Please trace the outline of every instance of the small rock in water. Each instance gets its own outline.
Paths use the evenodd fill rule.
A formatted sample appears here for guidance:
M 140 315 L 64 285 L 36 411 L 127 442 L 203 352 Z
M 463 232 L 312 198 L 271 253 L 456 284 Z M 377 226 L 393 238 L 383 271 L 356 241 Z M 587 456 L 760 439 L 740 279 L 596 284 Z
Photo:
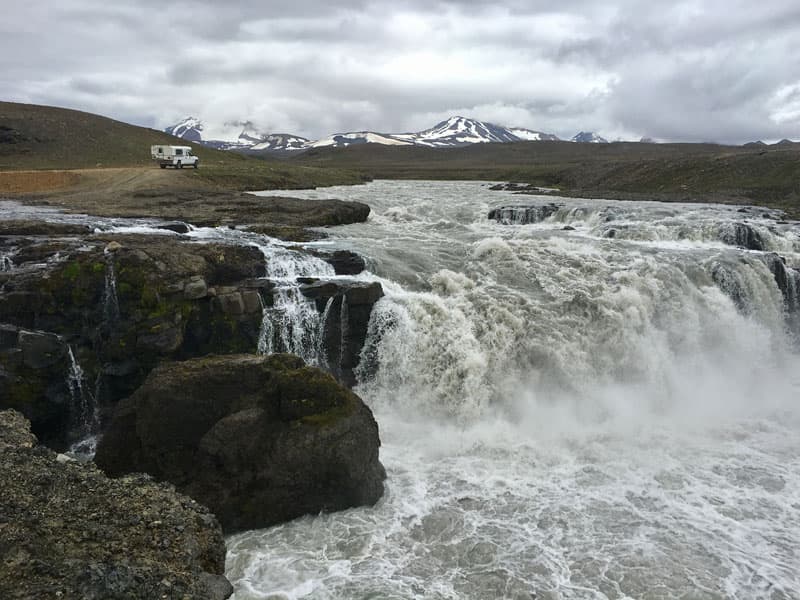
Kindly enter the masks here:
M 114 253 L 121 249 L 122 249 L 122 246 L 119 242 L 115 241 L 111 241 L 106 245 L 105 250 L 106 253 Z

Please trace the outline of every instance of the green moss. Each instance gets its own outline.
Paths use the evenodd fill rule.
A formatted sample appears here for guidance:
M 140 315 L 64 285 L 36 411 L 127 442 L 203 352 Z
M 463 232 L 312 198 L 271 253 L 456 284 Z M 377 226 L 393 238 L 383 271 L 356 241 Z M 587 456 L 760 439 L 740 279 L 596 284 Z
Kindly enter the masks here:
M 301 418 L 300 422 L 304 424 L 319 427 L 331 426 L 342 420 L 354 414 L 356 403 L 353 398 L 346 403 L 324 412 L 311 415 Z
M 72 281 L 76 280 L 80 274 L 81 270 L 81 264 L 77 261 L 70 261 L 61 272 L 62 277 L 67 280 Z

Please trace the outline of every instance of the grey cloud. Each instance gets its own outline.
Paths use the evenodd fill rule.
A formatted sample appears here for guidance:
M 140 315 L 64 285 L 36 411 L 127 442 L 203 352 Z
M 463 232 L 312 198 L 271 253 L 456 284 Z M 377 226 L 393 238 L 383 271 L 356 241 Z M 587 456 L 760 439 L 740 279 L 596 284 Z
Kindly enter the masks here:
M 106 2 L 98 0 L 68 0 L 13 5 L 0 25 L 0 86 L 7 99 L 66 105 L 146 125 L 162 126 L 191 112 L 211 122 L 251 121 L 263 127 L 315 137 L 350 129 L 392 131 L 430 126 L 430 120 L 458 111 L 482 118 L 515 119 L 513 124 L 570 136 L 580 129 L 596 129 L 608 137 L 646 135 L 668 140 L 712 140 L 741 142 L 757 138 L 800 137 L 800 114 L 795 86 L 800 85 L 800 11 L 795 0 L 754 3 L 748 0 L 683 0 L 670 4 L 623 0 L 508 1 L 456 0 L 393 2 L 386 0 L 305 1 L 280 3 L 257 0 L 194 0 L 190 6 L 153 0 Z

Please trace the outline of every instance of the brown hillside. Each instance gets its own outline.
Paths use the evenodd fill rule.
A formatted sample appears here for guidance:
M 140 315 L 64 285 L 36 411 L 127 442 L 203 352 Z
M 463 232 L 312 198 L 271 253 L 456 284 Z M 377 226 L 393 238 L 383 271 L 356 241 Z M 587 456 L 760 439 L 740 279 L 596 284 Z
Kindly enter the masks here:
M 189 143 L 165 133 L 120 122 L 109 118 L 70 109 L 5 102 L 0 102 L 0 171 L 77 169 L 119 167 L 156 168 L 150 157 L 150 146 L 154 144 L 175 144 L 190 145 L 201 160 L 201 168 L 191 174 L 185 169 L 177 173 L 169 171 L 174 178 L 194 178 L 194 182 L 241 190 L 285 188 L 302 188 L 363 182 L 363 177 L 355 172 L 329 168 L 321 169 L 247 157 L 231 152 L 220 151 Z M 31 184 L 31 176 L 27 176 L 24 190 L 36 190 L 39 183 Z M 13 187 L 6 176 L 5 192 Z

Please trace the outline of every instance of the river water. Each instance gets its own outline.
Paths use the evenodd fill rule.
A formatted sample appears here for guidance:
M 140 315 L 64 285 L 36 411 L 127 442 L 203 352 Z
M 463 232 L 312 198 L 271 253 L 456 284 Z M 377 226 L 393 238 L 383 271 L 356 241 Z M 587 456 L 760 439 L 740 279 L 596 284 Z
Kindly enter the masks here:
M 387 295 L 375 306 L 358 392 L 373 410 L 381 429 L 381 459 L 387 469 L 386 495 L 376 506 L 303 518 L 277 527 L 229 537 L 227 574 L 236 587 L 236 600 L 314 598 L 622 599 L 800 598 L 800 365 L 797 324 L 768 267 L 769 255 L 722 243 L 736 223 L 748 222 L 759 233 L 765 248 L 784 256 L 789 267 L 800 267 L 800 229 L 758 209 L 742 213 L 733 207 L 578 200 L 524 196 L 489 191 L 484 183 L 375 182 L 365 186 L 294 192 L 294 196 L 363 200 L 373 208 L 368 223 L 333 228 L 324 246 L 354 250 L 367 257 L 369 272 L 360 277 L 381 280 Z M 560 208 L 541 222 L 522 226 L 488 221 L 490 208 L 513 203 L 546 205 L 555 201 Z

